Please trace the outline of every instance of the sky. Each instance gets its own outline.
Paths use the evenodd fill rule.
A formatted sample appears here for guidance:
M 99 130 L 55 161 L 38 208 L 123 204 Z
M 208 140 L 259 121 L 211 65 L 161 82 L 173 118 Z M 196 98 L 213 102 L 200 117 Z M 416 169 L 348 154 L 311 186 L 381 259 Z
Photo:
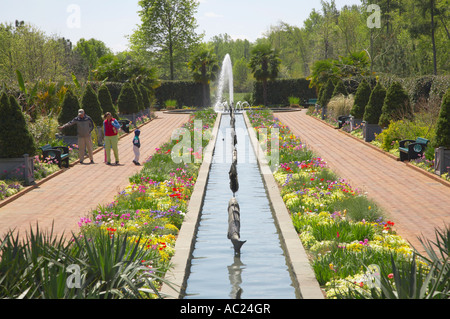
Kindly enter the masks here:
M 127 36 L 131 35 L 140 23 L 138 0 L 0 0 L 0 23 L 12 23 L 16 20 L 23 21 L 32 25 L 49 35 L 55 35 L 69 39 L 75 45 L 80 38 L 101 40 L 116 53 L 128 49 L 128 41 Z M 320 11 L 321 7 L 321 0 L 201 0 L 195 17 L 198 25 L 197 32 L 205 34 L 204 41 L 208 41 L 213 37 L 220 34 L 228 34 L 234 39 L 246 39 L 253 42 L 269 30 L 270 26 L 278 25 L 282 21 L 289 24 L 301 27 L 313 9 Z M 336 5 L 339 10 L 345 5 L 361 4 L 361 0 L 335 0 Z

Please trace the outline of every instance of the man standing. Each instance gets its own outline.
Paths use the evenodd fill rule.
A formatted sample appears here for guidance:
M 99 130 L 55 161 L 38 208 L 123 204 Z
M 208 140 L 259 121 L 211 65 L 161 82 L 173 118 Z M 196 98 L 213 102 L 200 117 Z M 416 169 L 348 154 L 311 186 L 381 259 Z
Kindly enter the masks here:
M 91 137 L 91 133 L 94 128 L 94 124 L 91 118 L 87 115 L 83 109 L 79 109 L 78 116 L 71 121 L 57 128 L 61 130 L 65 128 L 70 126 L 77 125 L 77 133 L 78 139 L 79 155 L 80 163 L 83 164 L 85 153 L 87 147 L 89 157 L 92 163 L 94 163 L 93 158 L 93 146 Z

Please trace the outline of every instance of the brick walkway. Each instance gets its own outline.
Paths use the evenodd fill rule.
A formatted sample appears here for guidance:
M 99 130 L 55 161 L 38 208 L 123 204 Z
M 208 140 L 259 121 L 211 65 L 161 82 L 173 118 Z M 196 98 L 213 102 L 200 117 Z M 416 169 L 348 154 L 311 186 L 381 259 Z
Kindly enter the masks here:
M 346 179 L 353 187 L 363 191 L 381 207 L 385 210 L 389 217 L 393 221 L 398 234 L 411 243 L 418 251 L 424 251 L 416 236 L 423 236 L 435 240 L 435 227 L 442 228 L 450 223 L 450 188 L 400 162 L 395 160 L 355 139 L 311 117 L 306 115 L 306 109 L 300 112 L 277 113 L 273 114 L 283 123 L 311 149 L 325 160 L 331 169 L 341 177 Z
M 37 221 L 40 229 L 49 230 L 54 222 L 54 233 L 70 235 L 72 231 L 77 232 L 79 217 L 85 217 L 89 212 L 100 204 L 108 204 L 114 200 L 114 196 L 129 184 L 129 178 L 142 168 L 133 164 L 134 155 L 132 147 L 133 132 L 119 140 L 119 150 L 120 166 L 107 166 L 104 162 L 104 151 L 94 154 L 94 164 L 78 164 L 59 175 L 47 181 L 37 188 L 0 208 L 0 236 L 11 229 L 16 229 L 23 235 L 25 231 L 29 231 L 31 225 L 34 230 Z M 166 114 L 158 112 L 158 118 L 145 125 L 141 128 L 141 163 L 154 153 L 156 147 L 170 140 L 173 130 L 179 127 L 189 119 L 189 114 Z M 114 161 L 114 156 L 111 150 L 112 161 Z

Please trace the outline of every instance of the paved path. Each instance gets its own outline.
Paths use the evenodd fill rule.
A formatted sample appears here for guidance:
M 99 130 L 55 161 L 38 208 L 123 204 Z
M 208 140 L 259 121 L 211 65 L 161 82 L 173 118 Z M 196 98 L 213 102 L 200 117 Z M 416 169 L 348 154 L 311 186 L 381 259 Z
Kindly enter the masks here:
M 78 164 L 59 175 L 47 181 L 37 188 L 8 204 L 0 208 L 0 236 L 11 229 L 16 229 L 22 234 L 30 229 L 30 224 L 34 230 L 37 221 L 40 229 L 50 229 L 54 220 L 54 233 L 70 235 L 72 230 L 77 233 L 79 217 L 85 217 L 89 212 L 100 204 L 108 204 L 114 200 L 114 196 L 129 184 L 129 177 L 133 175 L 140 170 L 143 166 L 135 166 L 132 162 L 134 155 L 132 148 L 132 141 L 134 132 L 120 139 L 119 144 L 119 150 L 120 166 L 107 166 L 104 162 L 104 151 L 94 154 L 94 164 Z M 141 128 L 141 163 L 150 157 L 157 147 L 170 140 L 173 130 L 179 127 L 189 119 L 189 114 L 165 114 L 157 111 L 158 118 L 145 125 Z M 112 160 L 114 160 L 113 152 L 111 151 Z
M 325 160 L 331 169 L 341 177 L 346 179 L 353 187 L 362 190 L 380 206 L 384 208 L 390 219 L 394 222 L 398 234 L 410 242 L 418 250 L 423 251 L 422 246 L 416 237 L 423 235 L 427 238 L 435 240 L 435 227 L 442 228 L 450 223 L 450 187 L 444 185 L 402 163 L 397 161 L 353 138 L 307 115 L 305 109 L 300 112 L 277 113 L 273 114 L 283 123 L 311 149 Z

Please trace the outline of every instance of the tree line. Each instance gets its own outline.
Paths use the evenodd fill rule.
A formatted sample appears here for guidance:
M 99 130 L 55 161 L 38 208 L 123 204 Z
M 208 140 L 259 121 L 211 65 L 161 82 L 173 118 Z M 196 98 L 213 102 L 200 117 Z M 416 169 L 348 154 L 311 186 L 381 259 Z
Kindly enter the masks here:
M 73 45 L 69 39 L 46 35 L 36 27 L 20 21 L 0 24 L 0 82 L 13 86 L 17 79 L 17 69 L 21 72 L 26 82 L 71 80 L 75 76 L 78 80 L 116 81 L 123 82 L 135 77 L 145 77 L 150 85 L 156 85 L 157 80 L 193 80 L 208 84 L 216 79 L 222 59 L 228 52 L 232 58 L 235 92 L 251 92 L 254 79 L 259 78 L 251 64 L 252 50 L 261 45 L 270 46 L 280 61 L 276 76 L 280 78 L 310 78 L 314 81 L 324 68 L 337 66 L 348 73 L 380 74 L 385 73 L 403 77 L 422 75 L 450 74 L 450 24 L 449 19 L 450 11 L 449 0 L 362 0 L 360 5 L 345 6 L 338 11 L 334 0 L 322 1 L 319 9 L 313 9 L 302 25 L 291 25 L 284 22 L 271 26 L 263 37 L 252 43 L 247 40 L 233 39 L 228 34 L 218 34 L 209 41 L 204 41 L 204 35 L 196 32 L 197 24 L 195 16 L 200 2 L 193 0 L 139 0 L 141 22 L 136 31 L 129 36 L 130 47 L 128 51 L 115 54 L 101 41 L 94 39 L 82 39 Z M 368 22 L 374 12 L 367 9 L 373 4 L 377 5 L 380 10 L 380 28 L 369 28 Z M 211 69 L 202 73 L 202 69 L 209 64 Z M 201 64 L 194 67 L 193 60 Z

